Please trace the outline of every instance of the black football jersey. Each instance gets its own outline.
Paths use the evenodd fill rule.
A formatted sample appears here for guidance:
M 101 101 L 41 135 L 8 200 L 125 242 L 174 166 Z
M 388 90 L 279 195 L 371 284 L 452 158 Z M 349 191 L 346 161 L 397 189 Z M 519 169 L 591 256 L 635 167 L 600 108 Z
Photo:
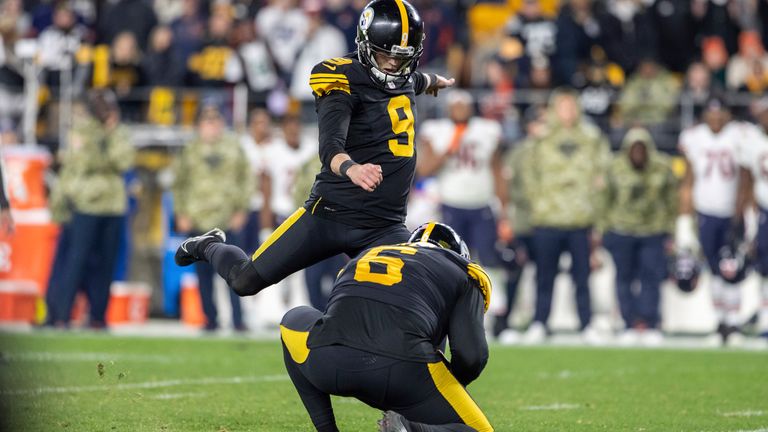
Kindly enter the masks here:
M 309 347 L 340 344 L 393 357 L 416 361 L 438 361 L 436 349 L 449 333 L 449 319 L 460 321 L 462 330 L 482 332 L 483 312 L 490 298 L 490 282 L 484 270 L 448 249 L 422 244 L 410 243 L 376 247 L 369 249 L 347 264 L 340 272 L 329 300 L 325 315 L 310 332 Z M 454 333 L 450 335 L 452 345 L 468 339 Z M 465 299 L 457 307 L 460 297 Z
M 325 60 L 313 68 L 310 79 L 310 85 L 316 100 L 316 107 L 319 116 L 320 150 L 323 168 L 316 178 L 307 207 L 347 224 L 358 227 L 381 227 L 404 221 L 408 196 L 415 172 L 416 158 L 414 122 L 416 117 L 415 95 L 424 91 L 426 81 L 421 73 L 414 73 L 409 79 L 387 85 L 374 81 L 356 56 Z M 383 172 L 383 182 L 372 192 L 367 192 L 346 178 L 335 175 L 329 167 L 330 159 L 341 150 L 359 164 L 370 163 L 380 165 Z M 333 140 L 339 141 L 325 159 L 323 154 Z M 330 109 L 340 115 L 325 115 Z M 348 128 L 343 126 L 348 120 Z

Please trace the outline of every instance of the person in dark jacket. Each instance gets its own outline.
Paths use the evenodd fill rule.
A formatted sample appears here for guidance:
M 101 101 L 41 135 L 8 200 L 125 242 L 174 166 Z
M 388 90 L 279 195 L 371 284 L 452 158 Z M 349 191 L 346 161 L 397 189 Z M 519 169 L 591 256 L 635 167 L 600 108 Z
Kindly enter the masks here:
M 576 86 L 579 74 L 577 74 L 580 65 L 590 59 L 590 53 L 593 45 L 599 44 L 604 37 L 604 30 L 601 26 L 601 18 L 604 14 L 593 4 L 592 0 L 573 0 L 561 9 L 556 21 L 557 28 L 555 45 L 556 49 L 552 59 L 555 81 L 559 84 L 568 84 Z
M 144 0 L 121 0 L 113 6 L 106 9 L 103 16 L 99 19 L 98 26 L 98 33 L 102 39 L 100 42 L 110 44 L 121 33 L 126 31 L 132 33 L 137 40 L 140 50 L 143 51 L 147 49 L 150 32 L 158 23 L 157 17 L 151 5 Z
M 141 66 L 144 76 L 146 84 L 151 87 L 158 86 L 167 86 L 169 87 L 178 86 L 183 78 L 184 69 L 182 60 L 172 48 L 173 42 L 173 33 L 169 26 L 158 26 L 153 31 L 150 40 L 149 48 L 144 56 Z

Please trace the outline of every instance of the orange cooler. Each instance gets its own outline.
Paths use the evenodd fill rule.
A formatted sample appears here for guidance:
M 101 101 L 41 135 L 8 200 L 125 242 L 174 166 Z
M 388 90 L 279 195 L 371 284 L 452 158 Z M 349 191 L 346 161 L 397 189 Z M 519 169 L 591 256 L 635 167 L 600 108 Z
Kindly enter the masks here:
M 36 318 L 35 307 L 36 299 L 42 299 L 46 289 L 58 233 L 58 227 L 52 223 L 47 203 L 44 178 L 45 172 L 51 161 L 51 155 L 47 150 L 32 146 L 10 146 L 2 149 L 5 178 L 11 207 L 16 227 L 14 233 L 10 236 L 0 233 L 0 302 L 0 322 L 8 320 L 34 322 Z
M 11 322 L 24 322 L 31 323 L 35 321 L 36 313 L 36 303 L 38 296 L 38 289 L 37 284 L 31 281 L 0 281 L 0 321 Z
M 106 314 L 106 321 L 109 325 L 142 323 L 147 320 L 151 289 L 145 283 L 127 282 L 113 282 L 110 291 L 110 299 Z

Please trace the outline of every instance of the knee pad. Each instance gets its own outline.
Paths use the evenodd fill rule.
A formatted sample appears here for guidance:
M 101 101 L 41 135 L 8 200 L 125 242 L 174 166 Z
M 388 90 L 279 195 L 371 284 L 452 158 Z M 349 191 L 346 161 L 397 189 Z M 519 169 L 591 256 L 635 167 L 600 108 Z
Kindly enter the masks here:
M 251 260 L 247 260 L 241 264 L 233 266 L 226 280 L 229 286 L 240 296 L 248 296 L 255 295 L 263 289 L 271 285 L 262 278 L 253 266 Z

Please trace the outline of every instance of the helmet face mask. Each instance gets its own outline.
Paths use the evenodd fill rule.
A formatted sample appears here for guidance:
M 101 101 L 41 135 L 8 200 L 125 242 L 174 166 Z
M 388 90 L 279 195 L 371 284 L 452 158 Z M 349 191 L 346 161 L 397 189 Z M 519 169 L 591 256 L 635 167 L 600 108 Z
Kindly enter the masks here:
M 400 81 L 401 86 L 405 84 L 417 67 L 419 59 L 423 51 L 423 42 L 424 38 L 423 23 L 414 7 L 402 0 L 375 0 L 368 4 L 361 14 L 358 24 L 356 41 L 359 60 L 367 67 L 371 76 L 377 83 L 386 84 Z M 385 65 L 381 65 L 377 59 L 377 55 L 396 59 L 400 61 L 399 67 L 394 71 L 388 71 Z

